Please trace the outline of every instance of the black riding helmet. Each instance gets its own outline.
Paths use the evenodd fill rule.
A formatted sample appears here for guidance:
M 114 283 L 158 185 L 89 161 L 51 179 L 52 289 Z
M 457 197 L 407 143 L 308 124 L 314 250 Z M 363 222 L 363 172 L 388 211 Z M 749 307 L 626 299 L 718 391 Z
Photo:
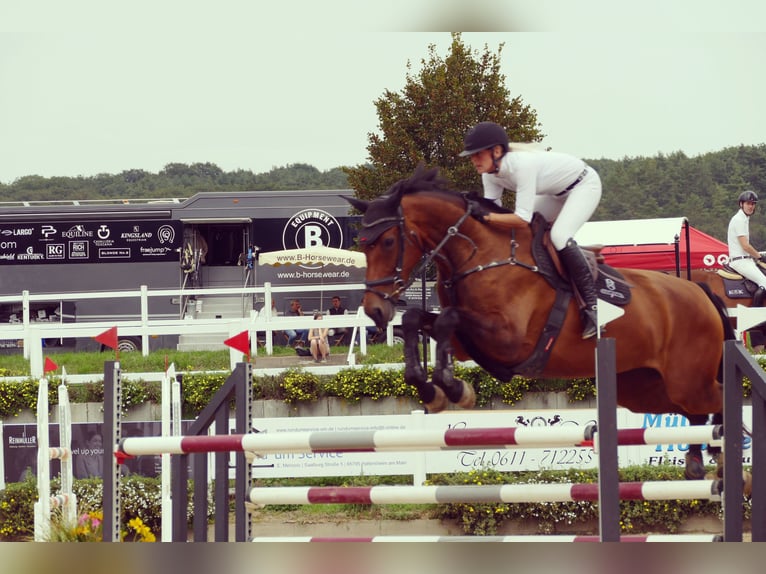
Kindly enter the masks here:
M 743 202 L 751 202 L 758 203 L 758 197 L 755 192 L 751 190 L 748 190 L 741 193 L 738 198 L 738 202 L 741 204 Z
M 458 155 L 461 157 L 469 156 L 482 150 L 491 148 L 496 145 L 501 145 L 505 154 L 508 151 L 509 141 L 506 131 L 499 124 L 492 122 L 480 122 L 470 129 L 464 136 L 464 150 Z

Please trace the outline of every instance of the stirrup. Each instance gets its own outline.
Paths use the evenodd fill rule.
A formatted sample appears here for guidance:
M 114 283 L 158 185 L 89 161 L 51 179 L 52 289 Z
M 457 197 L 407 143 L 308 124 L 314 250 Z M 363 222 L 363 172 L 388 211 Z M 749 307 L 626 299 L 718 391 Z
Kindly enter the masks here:
M 595 310 L 585 309 L 582 313 L 581 319 L 584 325 L 582 333 L 582 339 L 590 339 L 598 334 L 597 316 Z

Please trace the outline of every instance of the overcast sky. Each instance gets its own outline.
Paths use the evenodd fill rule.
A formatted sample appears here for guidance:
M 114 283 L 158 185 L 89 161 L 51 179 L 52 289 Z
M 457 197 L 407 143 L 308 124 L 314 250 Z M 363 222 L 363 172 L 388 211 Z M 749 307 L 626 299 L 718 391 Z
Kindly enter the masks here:
M 691 156 L 741 144 L 756 145 L 766 142 L 766 75 L 763 61 L 766 49 L 766 3 L 756 0 L 734 0 L 724 3 L 701 0 L 645 0 L 641 2 L 542 0 L 527 3 L 516 0 L 389 0 L 375 4 L 353 0 L 294 1 L 267 8 L 265 2 L 238 0 L 206 2 L 171 0 L 118 3 L 95 0 L 5 2 L 0 9 L 0 182 L 9 183 L 24 175 L 87 176 L 136 168 L 156 173 L 169 163 L 213 162 L 226 171 L 244 169 L 258 173 L 300 161 L 324 170 L 367 161 L 367 135 L 378 128 L 373 102 L 387 90 L 402 90 L 409 60 L 417 73 L 431 43 L 446 57 L 451 39 L 447 30 L 462 30 L 465 43 L 479 52 L 505 43 L 501 65 L 511 92 L 537 111 L 548 146 L 589 159 L 646 156 L 681 151 Z

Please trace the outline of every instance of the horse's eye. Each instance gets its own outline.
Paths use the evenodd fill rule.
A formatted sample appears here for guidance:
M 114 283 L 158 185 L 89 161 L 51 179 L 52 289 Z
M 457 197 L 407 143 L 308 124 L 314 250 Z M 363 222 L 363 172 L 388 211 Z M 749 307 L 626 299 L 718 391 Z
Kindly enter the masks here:
M 383 239 L 383 245 L 385 248 L 389 248 L 393 247 L 395 242 L 394 238 L 390 237 Z

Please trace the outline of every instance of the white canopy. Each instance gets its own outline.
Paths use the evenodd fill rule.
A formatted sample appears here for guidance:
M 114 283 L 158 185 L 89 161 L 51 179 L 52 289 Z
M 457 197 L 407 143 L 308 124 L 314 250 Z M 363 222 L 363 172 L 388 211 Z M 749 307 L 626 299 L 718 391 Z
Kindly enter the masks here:
M 577 243 L 581 245 L 607 245 L 611 246 L 628 245 L 643 245 L 672 244 L 681 239 L 683 226 L 687 221 L 685 217 L 642 219 L 631 220 L 586 222 L 575 236 Z

